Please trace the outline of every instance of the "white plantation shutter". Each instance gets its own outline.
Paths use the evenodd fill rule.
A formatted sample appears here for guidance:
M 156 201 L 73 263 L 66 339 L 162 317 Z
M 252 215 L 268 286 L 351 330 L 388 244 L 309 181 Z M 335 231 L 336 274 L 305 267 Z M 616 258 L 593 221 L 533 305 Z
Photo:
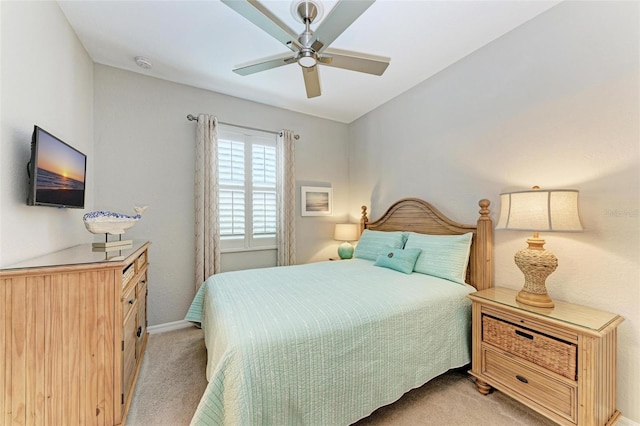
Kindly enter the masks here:
M 221 238 L 242 238 L 245 233 L 245 164 L 244 157 L 245 147 L 244 143 L 227 140 L 219 140 L 218 146 L 219 168 L 219 182 L 220 186 L 219 197 L 220 231 Z
M 276 228 L 276 196 L 275 191 L 268 192 L 260 191 L 254 191 L 253 196 L 253 238 L 269 236 L 275 236 Z
M 275 237 L 277 216 L 276 203 L 276 153 L 275 146 L 269 146 L 254 144 L 252 146 L 252 167 L 253 189 L 253 238 L 266 237 Z
M 220 227 L 221 237 L 242 237 L 245 233 L 245 210 L 244 206 L 245 196 L 245 192 L 241 191 L 225 190 L 221 189 L 219 195 Z
M 263 185 L 267 185 L 275 187 L 276 173 L 276 168 L 275 147 L 256 144 L 252 146 L 252 175 L 254 186 Z
M 275 247 L 277 224 L 277 182 L 276 139 L 274 135 L 234 127 L 226 129 L 222 125 L 219 140 L 219 180 L 220 188 L 219 195 L 220 229 L 222 248 L 228 250 Z
M 245 179 L 244 156 L 245 147 L 244 143 L 225 140 L 220 140 L 218 148 L 219 150 L 219 180 L 221 185 L 234 185 L 242 187 L 244 186 Z

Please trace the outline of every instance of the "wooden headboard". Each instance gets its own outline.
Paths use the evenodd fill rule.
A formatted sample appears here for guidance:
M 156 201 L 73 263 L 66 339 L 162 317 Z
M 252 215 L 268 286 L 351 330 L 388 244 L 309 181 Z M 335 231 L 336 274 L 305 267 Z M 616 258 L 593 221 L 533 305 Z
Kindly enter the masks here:
M 447 218 L 429 203 L 416 198 L 407 198 L 396 202 L 377 220 L 370 222 L 367 216 L 367 207 L 362 205 L 361 232 L 365 229 L 381 231 L 404 231 L 437 235 L 457 235 L 472 232 L 473 236 L 466 282 L 479 290 L 493 287 L 493 264 L 492 260 L 493 240 L 493 228 L 489 209 L 490 201 L 486 199 L 479 200 L 480 215 L 475 226 L 461 224 Z

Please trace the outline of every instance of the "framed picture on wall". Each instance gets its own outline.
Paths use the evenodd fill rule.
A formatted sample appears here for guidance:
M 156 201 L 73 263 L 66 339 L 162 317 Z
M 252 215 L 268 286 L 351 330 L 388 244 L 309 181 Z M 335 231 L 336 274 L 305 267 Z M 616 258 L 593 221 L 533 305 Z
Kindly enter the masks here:
M 332 188 L 328 187 L 319 187 L 301 186 L 301 216 L 326 216 L 332 214 Z

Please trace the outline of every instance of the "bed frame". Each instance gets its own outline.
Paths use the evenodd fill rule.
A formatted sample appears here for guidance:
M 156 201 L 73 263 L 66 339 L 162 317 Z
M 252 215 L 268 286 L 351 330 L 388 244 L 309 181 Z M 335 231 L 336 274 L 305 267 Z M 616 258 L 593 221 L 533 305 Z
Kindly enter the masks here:
M 479 290 L 493 287 L 493 263 L 492 259 L 493 243 L 493 227 L 489 209 L 490 201 L 486 199 L 479 200 L 480 215 L 475 226 L 461 224 L 449 219 L 428 203 L 416 198 L 406 198 L 396 202 L 377 220 L 370 222 L 367 216 L 367 207 L 362 205 L 362 216 L 360 222 L 360 231 L 367 229 L 381 231 L 407 231 L 425 234 L 442 235 L 457 235 L 472 232 L 473 236 L 466 282 Z

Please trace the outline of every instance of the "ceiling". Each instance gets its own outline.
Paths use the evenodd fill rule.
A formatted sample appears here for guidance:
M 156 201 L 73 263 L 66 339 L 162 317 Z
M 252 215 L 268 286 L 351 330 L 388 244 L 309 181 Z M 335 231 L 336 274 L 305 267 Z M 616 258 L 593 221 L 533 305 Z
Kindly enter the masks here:
M 295 63 L 248 76 L 237 75 L 231 70 L 238 65 L 289 52 L 285 46 L 218 0 L 181 1 L 59 0 L 60 7 L 94 62 L 299 112 L 342 122 L 349 123 L 557 4 L 560 0 L 461 1 L 457 0 L 379 0 L 368 9 L 331 44 L 332 48 L 390 57 L 390 65 L 381 77 L 321 65 L 319 70 L 322 96 L 307 100 L 301 68 Z M 298 34 L 304 27 L 291 16 L 290 1 L 268 0 L 261 2 Z M 153 64 L 152 68 L 144 69 L 137 66 L 133 59 L 141 55 Z M 325 17 L 335 4 L 334 0 L 323 1 Z M 311 26 L 314 30 L 321 20 Z

